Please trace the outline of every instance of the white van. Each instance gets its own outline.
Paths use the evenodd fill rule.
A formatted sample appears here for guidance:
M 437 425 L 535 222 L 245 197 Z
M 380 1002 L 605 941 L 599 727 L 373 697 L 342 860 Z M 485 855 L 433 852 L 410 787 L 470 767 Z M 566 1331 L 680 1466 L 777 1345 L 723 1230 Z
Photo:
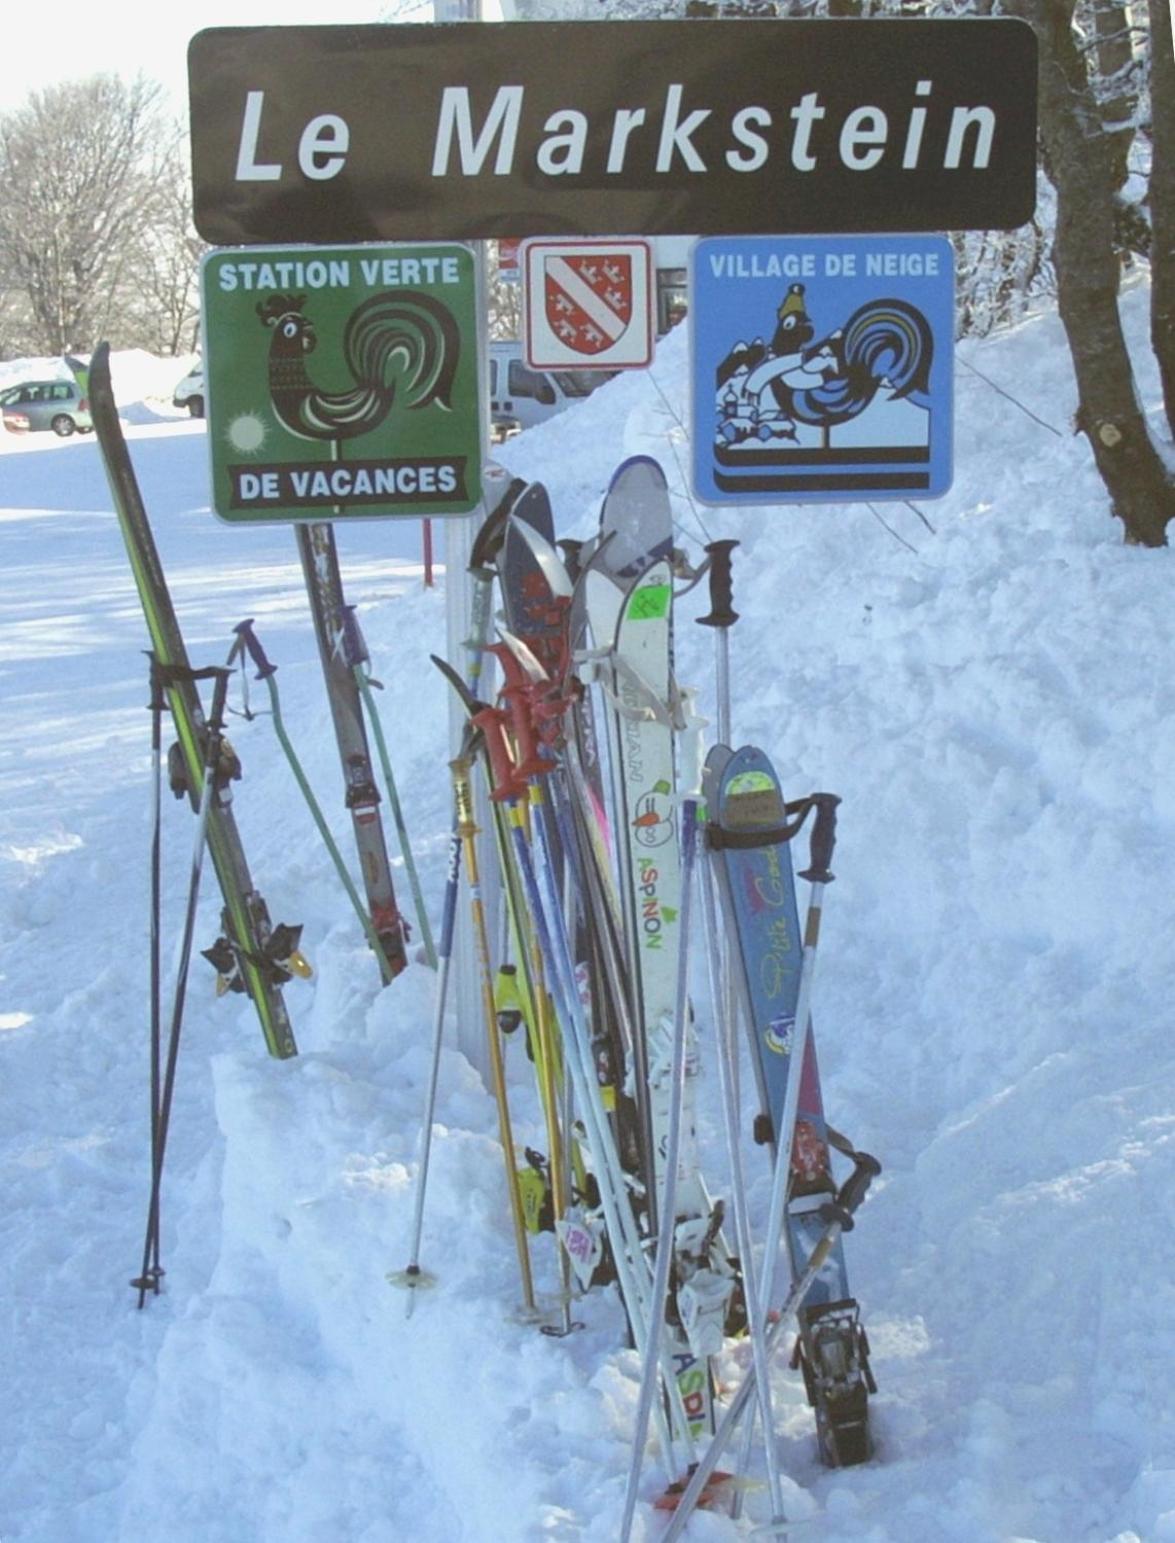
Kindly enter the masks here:
M 614 375 L 613 371 L 578 369 L 532 371 L 524 361 L 519 341 L 491 341 L 489 349 L 491 424 L 496 437 L 533 426 L 585 398 Z
M 203 365 L 198 363 L 176 387 L 173 397 L 173 405 L 177 408 L 187 408 L 191 417 L 200 418 L 205 417 L 205 393 Z

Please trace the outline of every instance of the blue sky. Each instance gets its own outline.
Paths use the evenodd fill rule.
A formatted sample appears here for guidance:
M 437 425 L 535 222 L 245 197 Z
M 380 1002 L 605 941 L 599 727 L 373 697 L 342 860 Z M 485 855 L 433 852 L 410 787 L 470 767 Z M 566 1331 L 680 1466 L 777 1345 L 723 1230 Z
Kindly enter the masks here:
M 129 78 L 140 70 L 166 87 L 178 113 L 186 113 L 186 49 L 191 35 L 208 26 L 306 24 L 324 21 L 323 0 L 205 0 L 192 7 L 161 0 L 113 0 L 109 5 L 95 6 L 92 0 L 57 0 L 46 26 L 29 22 L 5 30 L 0 56 L 0 112 L 20 105 L 34 89 L 108 70 Z M 346 0 L 344 11 L 328 19 L 353 23 L 372 22 L 392 14 L 409 21 L 431 21 L 429 0 L 413 5 L 406 0 Z

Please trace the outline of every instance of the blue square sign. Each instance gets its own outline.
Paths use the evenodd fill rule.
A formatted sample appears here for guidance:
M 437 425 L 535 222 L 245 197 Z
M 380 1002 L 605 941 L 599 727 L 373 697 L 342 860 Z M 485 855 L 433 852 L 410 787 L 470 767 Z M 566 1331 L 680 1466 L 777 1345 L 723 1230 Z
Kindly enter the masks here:
M 709 238 L 697 242 L 692 253 L 690 304 L 692 339 L 691 392 L 694 491 L 703 502 L 752 504 L 934 498 L 946 493 L 952 479 L 954 255 L 949 239 L 937 236 Z

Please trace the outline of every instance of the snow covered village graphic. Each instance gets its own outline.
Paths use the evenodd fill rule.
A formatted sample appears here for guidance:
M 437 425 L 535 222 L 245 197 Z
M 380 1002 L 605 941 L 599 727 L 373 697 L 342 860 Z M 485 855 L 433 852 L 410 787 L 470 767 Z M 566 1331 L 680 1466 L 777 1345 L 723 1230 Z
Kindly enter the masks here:
M 708 501 L 847 501 L 857 498 L 915 498 L 941 495 L 950 481 L 950 369 L 953 274 L 937 240 L 921 240 L 905 253 L 887 238 L 839 238 L 834 242 L 704 242 L 695 258 L 694 435 L 695 487 Z

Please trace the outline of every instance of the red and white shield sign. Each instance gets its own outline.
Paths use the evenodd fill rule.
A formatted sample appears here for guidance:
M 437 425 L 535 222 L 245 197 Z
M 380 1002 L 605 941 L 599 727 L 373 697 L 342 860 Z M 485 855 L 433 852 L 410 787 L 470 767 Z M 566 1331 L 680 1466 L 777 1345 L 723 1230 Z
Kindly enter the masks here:
M 546 255 L 543 264 L 544 297 L 546 318 L 553 333 L 565 346 L 584 356 L 594 356 L 619 343 L 633 316 L 633 265 L 629 254 L 612 252 L 586 255 Z
M 646 367 L 653 354 L 652 253 L 649 241 L 642 239 L 563 241 L 540 238 L 527 240 L 523 245 L 525 357 L 534 369 L 585 368 L 609 369 Z

